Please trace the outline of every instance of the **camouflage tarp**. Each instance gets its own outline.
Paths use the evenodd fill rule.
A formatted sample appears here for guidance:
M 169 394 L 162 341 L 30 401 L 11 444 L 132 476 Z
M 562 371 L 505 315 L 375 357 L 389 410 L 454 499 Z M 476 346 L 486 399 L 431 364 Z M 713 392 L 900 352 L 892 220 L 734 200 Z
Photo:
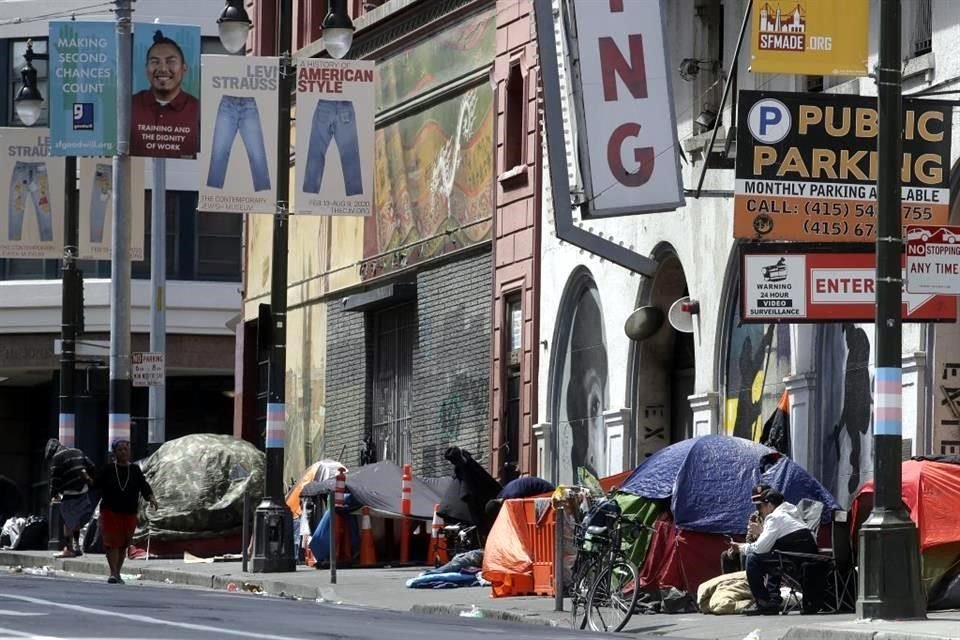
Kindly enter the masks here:
M 142 463 L 144 474 L 151 486 L 159 504 L 159 510 L 152 510 L 143 502 L 139 515 L 139 525 L 134 538 L 135 543 L 146 539 L 148 517 L 152 539 L 156 541 L 169 541 L 216 537 L 240 533 L 242 525 L 243 492 L 249 487 L 251 505 L 255 508 L 263 493 L 265 454 L 249 443 L 229 436 L 206 434 L 195 434 L 167 442 Z M 231 472 L 238 464 L 250 475 L 244 480 L 231 483 Z

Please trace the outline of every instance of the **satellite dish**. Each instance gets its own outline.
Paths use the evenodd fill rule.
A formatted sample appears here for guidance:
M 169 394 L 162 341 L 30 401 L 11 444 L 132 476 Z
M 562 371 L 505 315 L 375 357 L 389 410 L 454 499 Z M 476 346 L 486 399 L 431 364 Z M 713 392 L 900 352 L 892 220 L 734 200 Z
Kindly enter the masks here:
M 683 333 L 693 333 L 693 314 L 699 314 L 699 302 L 693 300 L 688 297 L 684 297 L 679 299 L 672 304 L 668 313 L 668 319 L 671 326 L 676 330 Z
M 661 328 L 666 317 L 660 308 L 653 306 L 645 306 L 634 310 L 627 319 L 624 326 L 624 330 L 626 334 L 631 340 L 640 341 L 649 338 Z

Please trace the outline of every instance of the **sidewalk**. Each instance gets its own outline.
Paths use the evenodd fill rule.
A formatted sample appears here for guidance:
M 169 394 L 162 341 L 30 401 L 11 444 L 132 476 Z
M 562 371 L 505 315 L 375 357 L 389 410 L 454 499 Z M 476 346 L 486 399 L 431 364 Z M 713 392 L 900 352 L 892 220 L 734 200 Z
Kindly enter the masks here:
M 122 573 L 129 584 L 140 581 L 249 592 L 345 605 L 456 616 L 477 608 L 483 617 L 546 625 L 569 626 L 569 614 L 554 612 L 554 598 L 530 597 L 492 599 L 488 588 L 425 590 L 406 589 L 405 581 L 419 573 L 417 568 L 340 569 L 336 586 L 330 583 L 329 571 L 300 567 L 295 573 L 259 574 L 242 573 L 240 562 L 187 564 L 180 560 L 127 560 Z M 632 618 L 627 631 L 695 640 L 740 640 L 758 628 L 761 640 L 944 640 L 960 638 L 960 612 L 935 612 L 925 621 L 901 622 L 854 621 L 854 615 L 774 616 L 645 615 Z M 74 559 L 54 559 L 49 551 L 0 551 L 0 566 L 29 573 L 68 576 L 107 576 L 106 561 L 103 555 L 89 555 Z

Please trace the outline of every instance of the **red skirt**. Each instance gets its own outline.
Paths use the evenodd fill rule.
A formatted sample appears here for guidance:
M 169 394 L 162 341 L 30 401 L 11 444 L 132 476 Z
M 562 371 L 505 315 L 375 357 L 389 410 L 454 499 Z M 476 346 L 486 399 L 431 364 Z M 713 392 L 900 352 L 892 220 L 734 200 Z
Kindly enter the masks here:
M 137 525 L 137 513 L 116 513 L 101 507 L 99 521 L 103 546 L 108 549 L 125 549 L 130 543 Z

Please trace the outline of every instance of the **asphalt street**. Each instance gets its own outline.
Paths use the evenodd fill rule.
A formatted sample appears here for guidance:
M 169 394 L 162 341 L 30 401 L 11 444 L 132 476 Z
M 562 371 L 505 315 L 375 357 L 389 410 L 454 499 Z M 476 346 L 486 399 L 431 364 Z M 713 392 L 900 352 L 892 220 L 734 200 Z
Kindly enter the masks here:
M 426 616 L 341 605 L 330 605 L 245 594 L 236 594 L 141 584 L 112 585 L 99 581 L 20 575 L 0 576 L 0 639 L 27 638 L 62 640 L 141 638 L 146 639 L 288 639 L 327 638 L 338 640 L 456 640 L 487 634 L 501 635 L 510 640 L 584 638 L 592 635 L 543 626 L 508 623 L 483 619 Z

